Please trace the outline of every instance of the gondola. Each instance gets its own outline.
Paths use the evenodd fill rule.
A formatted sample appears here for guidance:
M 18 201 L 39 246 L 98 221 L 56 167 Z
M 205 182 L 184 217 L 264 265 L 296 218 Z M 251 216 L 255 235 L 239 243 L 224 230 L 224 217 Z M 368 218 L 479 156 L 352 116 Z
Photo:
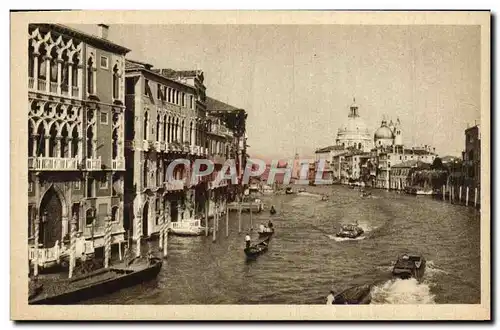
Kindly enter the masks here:
M 46 281 L 41 288 L 41 290 L 29 300 L 29 304 L 68 304 L 75 303 L 79 301 L 96 297 L 122 289 L 155 278 L 158 274 L 162 266 L 162 259 L 154 257 L 145 258 L 139 257 L 133 259 L 129 262 L 120 264 L 115 267 L 104 268 L 69 279 Z M 38 281 L 43 282 L 43 280 Z
M 244 249 L 244 251 L 248 259 L 254 258 L 263 253 L 267 251 L 270 240 L 270 236 L 264 240 L 256 244 Z
M 270 231 L 260 231 L 258 232 L 259 236 L 259 238 L 263 238 L 266 237 L 271 236 L 273 235 L 275 231 L 272 227 Z

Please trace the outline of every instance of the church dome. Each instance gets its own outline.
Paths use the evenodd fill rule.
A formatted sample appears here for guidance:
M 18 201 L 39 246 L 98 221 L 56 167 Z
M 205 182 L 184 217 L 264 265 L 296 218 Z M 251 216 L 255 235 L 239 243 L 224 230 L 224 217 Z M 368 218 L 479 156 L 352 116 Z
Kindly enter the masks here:
M 376 140 L 383 139 L 393 139 L 394 137 L 394 135 L 390 128 L 385 125 L 384 125 L 377 129 L 377 130 L 374 135 L 374 139 Z

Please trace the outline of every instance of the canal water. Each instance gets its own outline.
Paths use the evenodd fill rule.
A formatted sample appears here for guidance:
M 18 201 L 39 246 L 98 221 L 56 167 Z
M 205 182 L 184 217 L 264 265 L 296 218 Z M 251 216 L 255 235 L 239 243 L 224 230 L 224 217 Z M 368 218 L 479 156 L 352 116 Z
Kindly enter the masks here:
M 413 196 L 374 189 L 372 198 L 361 198 L 359 191 L 342 186 L 317 187 L 306 187 L 308 193 L 297 195 L 263 196 L 267 210 L 259 214 L 253 214 L 254 227 L 271 219 L 276 229 L 268 251 L 253 262 L 246 262 L 243 250 L 245 231 L 238 235 L 238 213 L 230 212 L 229 237 L 225 237 L 225 217 L 220 220 L 220 230 L 216 242 L 212 243 L 212 237 L 169 237 L 169 254 L 157 279 L 109 295 L 84 302 L 90 304 L 324 304 L 326 295 L 331 288 L 339 291 L 355 285 L 375 283 L 372 292 L 372 304 L 387 304 L 480 303 L 480 220 L 479 211 L 471 207 L 455 205 L 423 196 Z M 392 264 L 402 252 L 419 252 L 428 260 L 423 282 L 412 280 L 392 280 L 391 275 Z M 335 235 L 341 224 L 357 222 L 365 229 L 364 239 L 355 240 L 339 240 Z M 250 214 L 242 213 L 242 228 L 250 228 Z M 272 217 L 268 211 L 272 203 L 279 212 Z M 329 193 L 330 201 L 320 201 L 320 193 Z M 254 242 L 258 239 L 255 229 L 251 235 Z

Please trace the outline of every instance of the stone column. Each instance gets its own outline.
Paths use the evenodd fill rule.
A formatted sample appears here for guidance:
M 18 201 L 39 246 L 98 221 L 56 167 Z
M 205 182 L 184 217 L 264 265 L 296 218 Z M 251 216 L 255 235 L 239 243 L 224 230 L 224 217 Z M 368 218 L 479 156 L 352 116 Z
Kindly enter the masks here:
M 62 80 L 61 82 L 62 64 L 62 60 L 58 59 L 57 62 L 57 94 L 61 94 L 61 88 Z
M 83 66 L 79 64 L 78 67 L 77 81 L 78 91 L 78 98 L 81 99 L 82 99 L 83 81 L 83 77 L 82 70 Z
M 34 84 L 33 86 L 34 90 L 38 90 L 38 58 L 40 54 L 39 53 L 35 53 L 33 54 L 34 66 L 34 71 L 33 76 L 34 80 Z
M 50 136 L 45 136 L 45 152 L 44 156 L 47 157 L 49 157 L 50 156 L 49 149 Z
M 61 141 L 62 137 L 61 135 L 57 135 L 56 138 L 55 155 L 54 157 L 63 157 L 61 145 Z
M 32 142 L 33 146 L 33 154 L 29 156 L 31 156 L 36 157 L 37 155 L 37 148 L 39 135 L 34 133 Z
M 70 247 L 70 251 L 69 272 L 69 278 L 72 278 L 74 268 L 76 264 L 76 227 L 77 221 L 76 214 L 73 214 L 71 221 L 71 226 Z
M 68 158 L 73 158 L 72 155 L 72 145 L 73 139 L 68 137 L 67 139 L 66 137 L 66 141 L 68 148 Z M 64 155 L 63 156 L 64 158 Z
M 50 63 L 51 57 L 49 56 L 44 56 L 44 60 L 46 68 L 46 76 L 45 78 L 46 82 L 46 86 L 45 91 L 48 93 L 50 90 L 50 74 L 51 76 Z
M 69 60 L 68 67 L 68 95 L 71 97 L 73 97 L 73 90 L 72 69 L 73 63 L 70 61 Z

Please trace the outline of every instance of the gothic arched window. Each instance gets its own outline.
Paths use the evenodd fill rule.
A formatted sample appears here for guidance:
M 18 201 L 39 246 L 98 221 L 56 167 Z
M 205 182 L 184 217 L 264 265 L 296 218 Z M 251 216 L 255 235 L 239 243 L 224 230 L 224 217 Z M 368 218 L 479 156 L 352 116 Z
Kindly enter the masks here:
M 148 140 L 149 126 L 149 116 L 147 110 L 144 114 L 143 132 L 143 138 L 144 140 Z
M 94 87 L 93 78 L 94 74 L 93 67 L 93 60 L 91 56 L 88 60 L 87 65 L 88 65 L 87 72 L 87 92 L 90 94 L 94 94 Z
M 113 68 L 113 90 L 113 99 L 119 99 L 119 77 L 118 66 L 116 63 Z

